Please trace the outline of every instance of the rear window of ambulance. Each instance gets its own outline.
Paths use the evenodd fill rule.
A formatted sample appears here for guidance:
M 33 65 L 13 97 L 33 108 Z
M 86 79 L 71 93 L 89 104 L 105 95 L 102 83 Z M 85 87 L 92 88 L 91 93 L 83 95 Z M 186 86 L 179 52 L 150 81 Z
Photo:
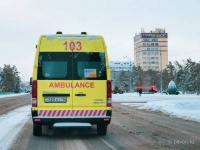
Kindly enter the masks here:
M 43 68 L 42 71 L 42 75 L 46 78 L 63 78 L 67 76 L 67 61 L 43 61 L 42 68 Z
M 38 70 L 37 79 L 40 80 L 107 80 L 106 68 L 105 57 L 105 53 L 101 53 L 95 52 L 96 53 L 86 52 L 41 52 L 39 53 L 38 66 Z
M 70 70 L 72 67 L 72 53 L 60 52 L 41 52 L 39 53 L 38 66 L 38 80 L 72 80 L 72 72 L 67 71 Z
M 83 52 L 73 52 L 73 80 L 105 80 L 107 79 L 106 68 L 105 57 L 105 53 L 101 53 Z

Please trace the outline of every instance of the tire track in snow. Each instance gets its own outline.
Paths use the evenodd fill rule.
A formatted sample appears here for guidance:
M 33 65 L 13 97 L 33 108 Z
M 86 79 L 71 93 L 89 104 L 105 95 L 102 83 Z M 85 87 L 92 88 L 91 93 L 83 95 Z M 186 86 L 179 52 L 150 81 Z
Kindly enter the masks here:
M 31 115 L 30 110 L 31 106 L 30 105 L 28 106 L 24 106 L 13 110 L 7 113 L 0 116 L 0 148 L 1 150 L 5 150 L 9 149 L 9 148 L 15 140 L 18 134 L 21 130 L 24 125 L 28 120 L 29 116 Z

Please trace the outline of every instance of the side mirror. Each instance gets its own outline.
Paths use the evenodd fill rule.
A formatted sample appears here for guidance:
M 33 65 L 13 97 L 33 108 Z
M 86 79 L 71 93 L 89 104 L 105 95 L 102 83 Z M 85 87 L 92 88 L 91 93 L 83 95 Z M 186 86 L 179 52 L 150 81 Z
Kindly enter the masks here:
M 30 85 L 32 85 L 32 76 L 30 79 Z

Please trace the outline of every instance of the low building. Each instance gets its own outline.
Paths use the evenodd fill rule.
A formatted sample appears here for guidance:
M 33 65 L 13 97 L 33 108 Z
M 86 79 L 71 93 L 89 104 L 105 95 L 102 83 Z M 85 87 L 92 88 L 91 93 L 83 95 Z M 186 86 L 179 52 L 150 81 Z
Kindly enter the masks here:
M 132 71 L 133 65 L 134 67 L 134 62 L 126 61 L 123 62 L 119 61 L 110 61 L 110 70 L 111 74 L 112 86 L 114 88 L 116 84 L 115 83 L 117 79 L 118 74 L 123 70 L 123 71 L 127 72 Z

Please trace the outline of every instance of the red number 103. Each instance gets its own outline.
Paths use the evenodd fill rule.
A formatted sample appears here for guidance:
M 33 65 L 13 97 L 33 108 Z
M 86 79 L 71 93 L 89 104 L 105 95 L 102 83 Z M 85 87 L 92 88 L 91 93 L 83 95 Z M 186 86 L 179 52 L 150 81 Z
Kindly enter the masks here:
M 83 48 L 82 47 L 81 42 L 75 42 L 77 43 L 73 42 L 70 42 L 69 45 L 69 49 L 72 51 L 76 50 L 75 49 L 79 51 Z M 67 41 L 62 45 L 65 45 L 65 49 L 67 52 L 68 48 L 68 42 Z

